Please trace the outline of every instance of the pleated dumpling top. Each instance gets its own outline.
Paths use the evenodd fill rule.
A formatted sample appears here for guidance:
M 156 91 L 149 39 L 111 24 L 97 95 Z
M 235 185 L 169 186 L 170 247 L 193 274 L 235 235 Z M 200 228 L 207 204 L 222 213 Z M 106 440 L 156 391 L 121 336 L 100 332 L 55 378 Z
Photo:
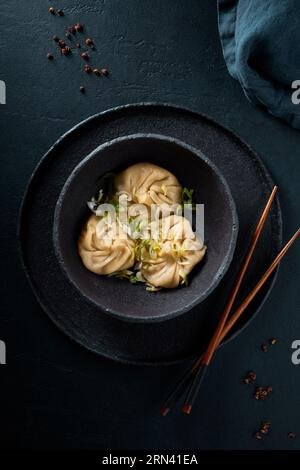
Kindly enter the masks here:
M 117 193 L 127 192 L 131 196 L 134 203 L 143 204 L 150 206 L 153 204 L 180 204 L 182 196 L 182 188 L 177 179 L 172 173 L 165 169 L 150 163 L 138 163 L 129 167 L 118 175 L 115 177 L 115 189 Z
M 201 261 L 206 252 L 206 248 L 203 243 L 196 235 L 193 231 L 190 222 L 185 218 L 177 215 L 173 215 L 151 224 L 151 238 L 148 243 L 144 243 L 142 247 L 138 252 L 139 266 L 141 272 L 146 281 L 153 286 L 160 288 L 176 288 L 179 284 L 183 284 L 187 282 L 187 275 L 191 272 L 195 265 Z
M 117 221 L 110 225 L 105 218 L 98 217 L 93 214 L 89 218 L 83 228 L 78 241 L 78 250 L 85 267 L 96 274 L 109 274 L 130 268 L 135 264 L 135 244 L 133 240 L 129 238 L 123 230 L 121 226 Z

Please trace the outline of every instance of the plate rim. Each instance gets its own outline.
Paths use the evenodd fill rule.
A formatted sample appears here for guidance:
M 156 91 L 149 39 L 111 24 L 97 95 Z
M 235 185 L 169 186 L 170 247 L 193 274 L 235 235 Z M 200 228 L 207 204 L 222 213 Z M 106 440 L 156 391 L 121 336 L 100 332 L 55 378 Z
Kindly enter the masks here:
M 126 109 L 147 108 L 152 108 L 159 107 L 190 114 L 196 118 L 205 119 L 210 123 L 233 137 L 241 145 L 248 151 L 250 157 L 258 163 L 270 186 L 274 183 L 269 171 L 257 152 L 234 131 L 214 118 L 188 107 L 166 102 L 144 101 L 115 106 L 96 113 L 84 119 L 62 134 L 46 152 L 35 166 L 26 184 L 17 217 L 17 238 L 22 268 L 37 301 L 49 318 L 62 333 L 72 340 L 72 342 L 97 355 L 104 358 L 127 365 L 156 367 L 161 366 L 170 366 L 193 360 L 195 357 L 186 358 L 161 361 L 144 361 L 132 360 L 116 355 L 112 356 L 104 350 L 100 352 L 84 344 L 78 338 L 74 339 L 62 326 L 52 314 L 50 309 L 44 302 L 42 294 L 31 278 L 29 269 L 26 263 L 22 240 L 22 232 L 23 220 L 25 217 L 25 208 L 31 185 L 38 176 L 42 167 L 54 149 L 74 132 L 92 121 Z M 222 348 L 228 344 L 233 340 L 247 328 L 258 314 L 264 305 L 272 291 L 278 275 L 280 263 L 274 272 L 267 292 L 251 318 L 239 329 L 221 343 L 218 348 Z M 283 223 L 281 206 L 277 193 L 276 197 L 278 217 L 277 223 L 278 227 L 278 239 L 279 245 L 282 245 L 283 231 Z

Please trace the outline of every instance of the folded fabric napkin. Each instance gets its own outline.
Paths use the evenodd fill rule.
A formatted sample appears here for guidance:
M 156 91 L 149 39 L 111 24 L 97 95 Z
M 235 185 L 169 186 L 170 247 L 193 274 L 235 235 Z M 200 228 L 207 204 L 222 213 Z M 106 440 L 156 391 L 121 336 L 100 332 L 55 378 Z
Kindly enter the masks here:
M 248 99 L 256 105 L 263 106 L 273 115 L 283 119 L 296 128 L 300 128 L 300 104 L 295 104 L 300 97 L 296 83 L 292 86 L 294 81 L 299 80 L 298 88 L 300 84 L 300 0 L 218 0 L 219 16 L 219 29 L 224 57 L 230 74 L 239 81 Z

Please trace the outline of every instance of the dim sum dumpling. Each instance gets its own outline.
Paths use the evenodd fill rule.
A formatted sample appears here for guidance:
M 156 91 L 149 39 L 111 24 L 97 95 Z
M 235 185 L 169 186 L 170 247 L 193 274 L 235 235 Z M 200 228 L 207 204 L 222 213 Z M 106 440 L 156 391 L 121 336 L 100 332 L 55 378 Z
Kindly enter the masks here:
M 176 288 L 179 284 L 183 284 L 187 282 L 187 275 L 191 272 L 195 265 L 201 261 L 205 254 L 206 248 L 201 240 L 197 238 L 192 229 L 190 222 L 186 218 L 179 216 L 173 215 L 151 224 L 151 235 L 153 237 L 138 250 L 139 268 L 142 275 L 149 284 L 157 288 Z
M 182 192 L 182 188 L 177 179 L 172 173 L 165 169 L 150 163 L 138 163 L 129 167 L 118 175 L 115 177 L 115 189 L 117 193 L 124 192 L 130 194 L 134 203 L 143 204 L 150 206 L 153 204 L 177 204 L 181 203 Z
M 78 243 L 78 250 L 83 263 L 87 269 L 97 274 L 111 274 L 118 271 L 127 269 L 133 266 L 135 262 L 135 244 L 133 240 L 129 238 L 117 221 L 110 224 L 104 217 L 100 218 L 93 214 L 89 218 L 83 228 Z

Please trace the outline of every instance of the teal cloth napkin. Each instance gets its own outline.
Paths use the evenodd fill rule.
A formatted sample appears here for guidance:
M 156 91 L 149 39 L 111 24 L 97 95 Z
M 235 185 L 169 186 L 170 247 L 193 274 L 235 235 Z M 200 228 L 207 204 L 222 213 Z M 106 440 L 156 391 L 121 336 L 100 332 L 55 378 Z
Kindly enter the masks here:
M 273 115 L 283 119 L 295 128 L 300 128 L 300 104 L 296 104 L 300 99 L 300 77 L 300 0 L 218 0 L 219 20 L 219 31 L 225 60 L 230 74 L 239 81 L 247 97 L 253 104 L 264 107 Z M 298 84 L 293 82 L 299 80 Z

